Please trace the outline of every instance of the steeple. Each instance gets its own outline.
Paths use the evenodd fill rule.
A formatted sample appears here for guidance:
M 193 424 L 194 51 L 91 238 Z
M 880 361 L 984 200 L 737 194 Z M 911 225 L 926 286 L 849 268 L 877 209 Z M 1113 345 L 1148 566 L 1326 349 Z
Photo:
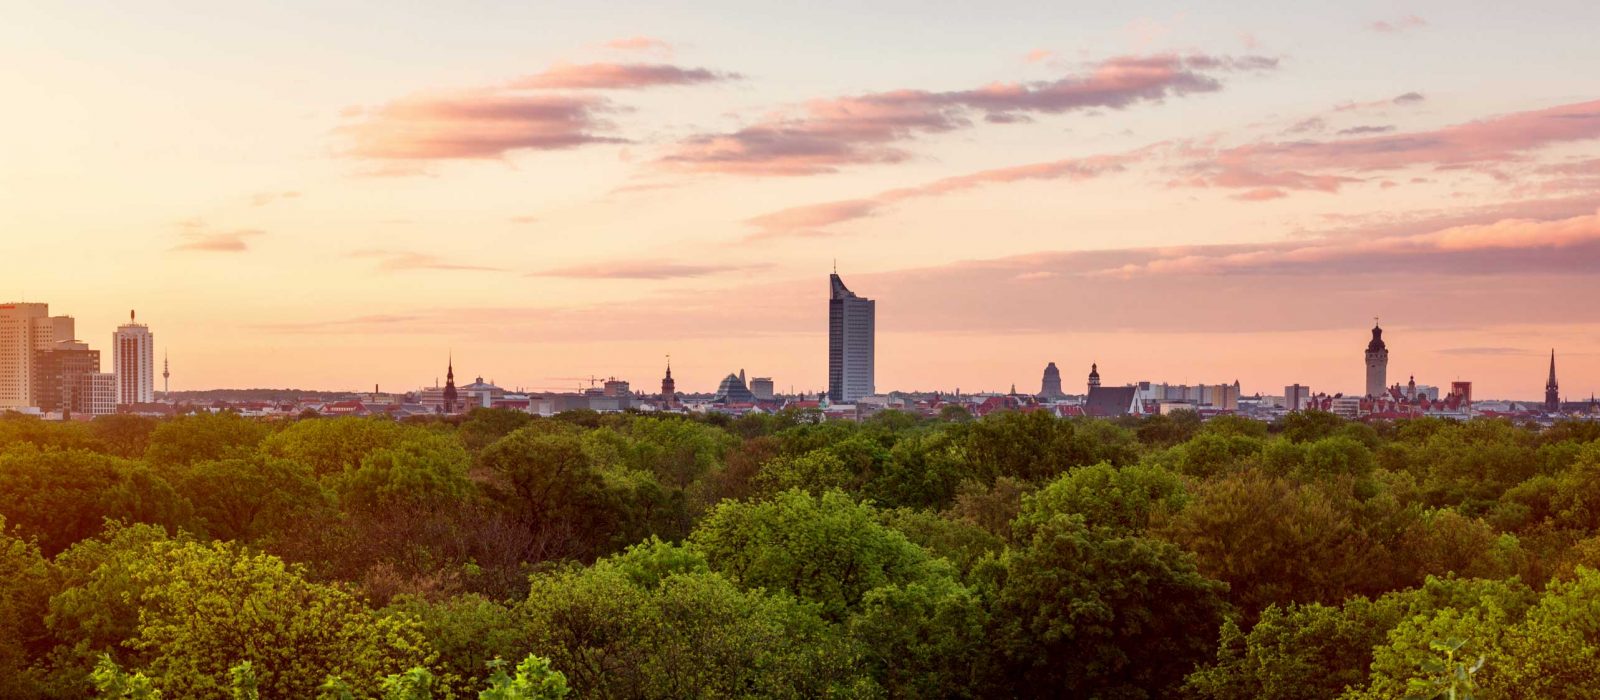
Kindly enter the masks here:
M 1558 412 L 1560 409 L 1559 387 L 1556 374 L 1555 361 L 1555 352 L 1552 348 L 1545 397 L 1545 408 L 1547 412 Z
M 1091 367 L 1091 371 L 1088 377 L 1088 387 L 1090 390 L 1097 388 L 1101 385 L 1100 379 L 1100 375 L 1098 374 L 1097 363 L 1092 363 Z
M 675 381 L 672 376 L 670 362 L 670 353 L 667 357 L 666 372 L 661 384 L 661 397 L 670 407 L 676 403 Z
M 443 402 L 442 411 L 447 414 L 453 414 L 457 412 L 457 399 L 458 395 L 454 380 L 453 369 L 453 352 L 448 356 L 446 382 L 443 392 Z

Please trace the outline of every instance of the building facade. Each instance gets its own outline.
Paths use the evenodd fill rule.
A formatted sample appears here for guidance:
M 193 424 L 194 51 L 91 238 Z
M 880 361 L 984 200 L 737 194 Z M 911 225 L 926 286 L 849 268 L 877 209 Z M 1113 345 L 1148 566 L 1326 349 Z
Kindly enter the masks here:
M 50 316 L 47 303 L 13 303 L 0 305 L 0 410 L 37 407 L 39 402 L 38 371 L 36 366 L 39 353 L 53 348 L 57 342 L 74 340 L 76 324 L 71 316 Z
M 113 335 L 113 372 L 116 376 L 117 388 L 116 402 L 121 405 L 155 402 L 154 382 L 155 372 L 153 345 L 153 336 L 146 325 L 137 323 L 135 314 L 130 311 L 130 322 L 118 327 Z
M 1285 385 L 1284 392 L 1284 408 L 1290 411 L 1300 411 L 1306 409 L 1308 401 L 1312 395 L 1309 387 L 1299 384 Z
M 76 402 L 72 410 L 74 416 L 89 417 L 117 414 L 117 379 L 115 373 L 94 372 L 78 376 L 78 387 L 74 397 Z
M 773 380 L 769 377 L 755 377 L 750 380 L 749 385 L 749 389 L 757 400 L 772 400 L 775 395 L 775 389 Z
M 1366 349 L 1365 354 L 1366 382 L 1365 395 L 1369 397 L 1379 397 L 1385 395 L 1388 387 L 1387 378 L 1388 351 L 1382 337 L 1382 329 L 1376 323 L 1372 330 L 1372 336 Z
M 835 273 L 830 276 L 829 322 L 829 400 L 835 403 L 852 403 L 861 398 L 875 393 L 875 301 L 855 295 L 846 287 L 839 276 Z
M 100 373 L 100 356 L 98 351 L 90 349 L 86 343 L 74 341 L 60 341 L 51 350 L 36 352 L 35 391 L 35 405 L 44 413 L 77 414 L 86 412 L 87 399 L 79 394 L 83 388 L 83 376 Z

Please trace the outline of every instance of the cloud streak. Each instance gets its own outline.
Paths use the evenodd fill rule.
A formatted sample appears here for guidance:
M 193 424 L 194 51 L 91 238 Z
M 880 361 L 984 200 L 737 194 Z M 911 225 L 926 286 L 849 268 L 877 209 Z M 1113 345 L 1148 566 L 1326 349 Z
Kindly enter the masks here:
M 589 64 L 559 64 L 543 72 L 513 81 L 510 86 L 519 89 L 547 90 L 552 89 L 638 89 L 665 86 L 688 85 L 726 81 L 738 78 L 736 74 L 722 73 L 702 68 L 685 68 L 668 64 L 637 64 L 593 63 Z
M 663 260 L 618 260 L 548 269 L 528 274 L 534 277 L 553 277 L 581 279 L 660 280 L 667 279 L 704 277 L 712 275 L 760 269 L 763 265 L 681 263 Z
M 504 272 L 505 268 L 473 264 L 453 263 L 435 255 L 403 250 L 370 249 L 353 252 L 350 257 L 377 260 L 376 269 L 387 272 L 420 271 L 463 271 Z
M 1277 59 L 1255 56 L 1161 55 L 1113 58 L 1093 66 L 1088 72 L 1052 81 L 992 84 L 968 90 L 941 92 L 906 89 L 806 102 L 797 114 L 780 114 L 734 132 L 693 136 L 661 159 L 665 165 L 698 172 L 796 176 L 829 173 L 850 165 L 901 162 L 911 155 L 899 144 L 919 136 L 969 128 L 979 120 L 997 123 L 1024 121 L 1032 117 L 1093 109 L 1117 109 L 1222 89 L 1221 73 L 1275 69 Z
M 257 229 L 240 229 L 226 232 L 206 232 L 191 230 L 180 235 L 186 240 L 169 250 L 183 252 L 212 252 L 233 253 L 246 252 L 249 248 L 248 239 L 264 235 L 264 231 Z M 198 222 L 190 222 L 183 226 L 193 229 L 198 226 Z
M 868 198 L 827 202 L 790 208 L 751 218 L 744 222 L 756 229 L 746 240 L 764 240 L 788 237 L 822 235 L 827 227 L 873 216 L 895 204 L 909 199 L 937 197 L 991 185 L 1033 180 L 1085 180 L 1123 171 L 1131 163 L 1142 157 L 1145 149 L 1133 153 L 1060 160 L 986 170 L 932 181 L 918 186 L 886 190 Z

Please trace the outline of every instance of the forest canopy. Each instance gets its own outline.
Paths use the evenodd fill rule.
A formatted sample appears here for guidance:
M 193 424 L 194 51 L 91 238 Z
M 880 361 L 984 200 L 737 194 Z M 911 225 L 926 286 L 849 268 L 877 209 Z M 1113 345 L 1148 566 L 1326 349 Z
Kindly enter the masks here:
M 742 417 L 574 413 L 545 418 L 482 408 L 465 416 L 411 420 L 311 417 L 269 424 L 226 413 L 159 420 L 120 416 L 56 424 L 16 415 L 0 417 L 0 698 L 714 698 L 1399 698 L 1470 694 L 1473 698 L 1600 698 L 1600 424 L 1571 422 L 1544 429 L 1497 420 L 1352 423 L 1324 413 L 1293 413 L 1277 424 L 1185 414 L 1105 421 L 1016 412 L 935 421 L 889 411 L 860 422 L 828 421 L 802 410 Z

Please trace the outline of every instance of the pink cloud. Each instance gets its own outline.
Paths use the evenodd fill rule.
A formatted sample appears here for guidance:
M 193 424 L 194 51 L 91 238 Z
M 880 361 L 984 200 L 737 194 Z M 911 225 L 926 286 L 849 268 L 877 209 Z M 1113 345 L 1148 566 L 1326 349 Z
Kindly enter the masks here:
M 917 186 L 887 190 L 865 199 L 845 200 L 794 207 L 749 219 L 746 223 L 760 230 L 748 236 L 747 241 L 794 236 L 816 235 L 825 227 L 871 216 L 893 204 L 909 199 L 940 196 L 989 185 L 1032 180 L 1082 180 L 1122 171 L 1129 164 L 1142 157 L 1148 148 L 1126 154 L 1108 155 L 1054 161 L 992 169 L 936 180 Z
M 1287 197 L 1289 195 L 1284 190 L 1272 187 L 1263 187 L 1249 190 L 1233 196 L 1233 198 L 1243 201 L 1250 201 L 1254 202 L 1265 201 Z
M 1360 179 L 1338 173 L 1360 173 L 1423 166 L 1447 169 L 1470 168 L 1482 170 L 1486 165 L 1516 161 L 1541 148 L 1560 143 L 1600 138 L 1600 100 L 1510 114 L 1426 131 L 1384 134 L 1326 141 L 1310 140 L 1254 143 L 1207 153 L 1203 147 L 1190 149 L 1198 159 L 1187 167 L 1201 174 L 1180 183 L 1198 186 L 1249 187 L 1273 186 L 1291 189 L 1336 191 L 1343 185 Z
M 1375 21 L 1369 24 L 1367 28 L 1380 33 L 1401 33 L 1426 27 L 1428 22 L 1415 14 L 1411 14 L 1392 20 L 1385 20 Z
M 422 95 L 403 99 L 366 111 L 362 120 L 339 128 L 350 144 L 345 154 L 356 158 L 387 160 L 495 159 L 517 150 L 559 150 L 588 144 L 623 142 L 620 138 L 604 135 L 610 126 L 601 116 L 614 109 L 610 103 L 602 98 L 559 95 L 532 95 L 485 90 L 438 95 Z
M 806 102 L 800 114 L 775 116 L 734 132 L 691 137 L 662 159 L 668 165 L 696 171 L 764 175 L 806 175 L 833 172 L 844 166 L 902 161 L 910 156 L 899 144 L 917 136 L 969 128 L 978 117 L 993 122 L 1019 121 L 1036 114 L 1053 114 L 1092 109 L 1122 109 L 1135 104 L 1159 102 L 1167 98 L 1221 90 L 1222 83 L 1214 74 L 1231 71 L 1271 69 L 1277 60 L 1258 56 L 1233 57 L 1163 55 L 1146 57 L 1119 57 L 1102 62 L 1085 74 L 1045 82 L 996 83 L 969 90 L 946 92 L 901 90 Z
M 657 38 L 646 36 L 635 36 L 610 40 L 603 45 L 607 48 L 622 51 L 630 51 L 651 52 L 665 54 L 671 54 L 672 46 L 667 42 Z
M 735 79 L 736 75 L 717 72 L 702 68 L 687 68 L 666 64 L 630 64 L 597 63 L 593 64 L 559 64 L 543 72 L 515 80 L 510 86 L 519 89 L 633 89 L 663 86 L 700 84 Z
M 198 230 L 202 225 L 196 221 L 188 221 L 179 225 L 189 230 L 181 234 L 184 241 L 169 250 L 176 251 L 199 252 L 243 252 L 249 249 L 247 239 L 264 235 L 264 231 L 257 229 L 245 229 L 223 232 L 205 232 Z
M 758 269 L 761 265 L 697 264 L 655 260 L 619 260 L 549 269 L 529 274 L 538 277 L 557 277 L 587 279 L 645 279 L 652 280 L 700 277 L 717 274 Z
M 1028 63 L 1039 63 L 1047 61 L 1054 58 L 1057 54 L 1053 51 L 1045 49 L 1034 49 L 1024 55 L 1024 61 Z

